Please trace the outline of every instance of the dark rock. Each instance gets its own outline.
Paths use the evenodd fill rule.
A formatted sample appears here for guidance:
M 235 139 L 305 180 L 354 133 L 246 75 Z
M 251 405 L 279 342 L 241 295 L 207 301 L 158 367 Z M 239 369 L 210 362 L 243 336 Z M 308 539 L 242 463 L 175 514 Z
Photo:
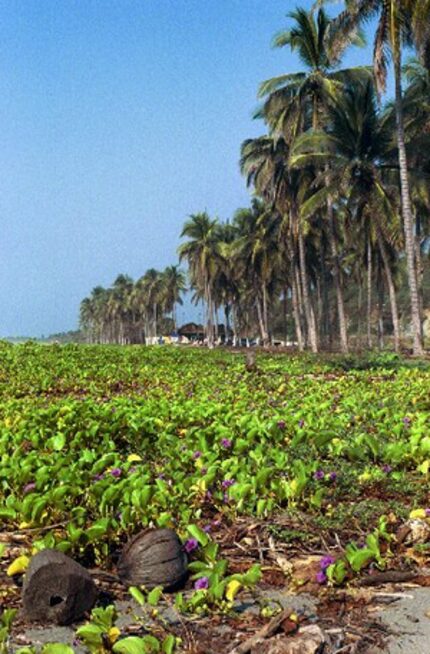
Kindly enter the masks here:
M 171 590 L 180 586 L 185 580 L 187 576 L 187 558 L 182 545 L 175 531 L 168 529 L 156 529 L 154 530 L 146 530 L 138 534 L 126 544 L 117 565 L 118 574 L 122 582 L 127 586 L 142 585 L 149 589 L 162 585 L 165 590 Z
M 81 618 L 83 614 L 94 606 L 97 596 L 97 589 L 89 573 L 79 564 L 61 552 L 47 548 L 33 556 L 25 576 L 22 593 L 24 611 L 27 618 L 34 621 L 54 622 L 59 625 L 69 624 Z

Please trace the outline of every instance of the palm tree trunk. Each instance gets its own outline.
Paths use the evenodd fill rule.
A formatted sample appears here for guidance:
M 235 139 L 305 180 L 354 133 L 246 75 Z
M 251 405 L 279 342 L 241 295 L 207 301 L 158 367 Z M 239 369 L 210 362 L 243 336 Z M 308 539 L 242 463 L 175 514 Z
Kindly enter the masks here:
M 345 311 L 343 293 L 341 283 L 340 269 L 337 250 L 335 230 L 333 204 L 331 198 L 328 198 L 327 205 L 327 209 L 329 224 L 329 239 L 333 264 L 333 274 L 336 294 L 338 315 L 339 322 L 340 340 L 341 351 L 347 354 L 349 350 L 348 343 L 346 322 Z
M 264 282 L 262 285 L 262 313 L 265 335 L 266 333 L 266 341 L 265 345 L 268 345 L 270 340 L 269 322 L 268 317 L 268 311 L 267 290 L 266 285 Z
M 383 237 L 378 226 L 377 229 L 377 233 L 378 245 L 380 250 L 386 276 L 389 295 L 392 318 L 394 337 L 394 348 L 397 353 L 400 349 L 400 330 L 398 309 L 395 288 L 387 251 L 386 248 Z
M 206 306 L 207 312 L 206 329 L 207 343 L 209 348 L 212 349 L 214 344 L 213 321 L 213 307 L 212 298 L 209 280 L 206 278 L 205 286 Z
M 381 351 L 384 347 L 384 328 L 383 315 L 384 293 L 384 286 L 381 271 L 379 266 L 378 275 L 378 280 L 377 284 L 378 288 L 378 346 Z
M 256 301 L 255 301 L 257 313 L 257 316 L 262 344 L 264 347 L 266 344 L 266 335 L 265 331 L 263 315 L 262 304 L 259 297 L 256 297 Z
M 368 235 L 367 252 L 367 340 L 368 348 L 371 349 L 372 347 L 371 322 L 372 302 L 372 250 L 370 238 L 370 235 Z
M 297 266 L 295 260 L 293 263 L 292 288 L 292 297 L 293 313 L 296 331 L 296 335 L 299 351 L 304 351 L 304 346 L 303 337 L 301 325 L 301 315 L 299 303 L 299 296 L 297 284 L 297 276 L 294 270 Z
M 418 286 L 414 241 L 413 222 L 408 175 L 405 141 L 403 113 L 401 73 L 401 52 L 400 47 L 394 57 L 395 83 L 395 104 L 397 128 L 398 153 L 399 161 L 403 224 L 405 237 L 405 244 L 407 264 L 408 282 L 410 294 L 411 316 L 414 355 L 423 355 L 422 323 L 421 319 Z
M 177 333 L 177 313 L 176 302 L 173 302 L 172 311 L 172 318 L 173 322 L 174 332 Z
M 306 320 L 308 328 L 308 339 L 310 343 L 312 352 L 318 353 L 317 334 L 314 311 L 311 302 L 309 292 L 309 287 L 308 283 L 305 252 L 303 234 L 299 218 L 298 221 L 298 241 L 299 247 L 300 269 L 301 280 L 304 304 Z
M 287 345 L 288 339 L 288 287 L 285 287 L 283 297 L 283 302 L 284 324 L 284 335 L 285 345 Z
M 417 214 L 415 222 L 415 245 L 416 263 L 418 286 L 419 300 L 420 312 L 420 316 L 423 316 L 424 306 L 423 280 L 424 272 L 422 261 L 421 246 L 421 221 L 419 216 Z M 423 331 L 421 335 L 423 339 Z M 421 322 L 421 328 L 422 326 L 422 320 Z

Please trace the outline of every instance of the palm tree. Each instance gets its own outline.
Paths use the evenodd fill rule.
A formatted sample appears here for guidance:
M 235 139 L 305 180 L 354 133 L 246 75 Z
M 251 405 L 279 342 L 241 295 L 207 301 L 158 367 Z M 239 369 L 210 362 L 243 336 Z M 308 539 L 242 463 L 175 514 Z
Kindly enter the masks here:
M 181 244 L 178 249 L 180 261 L 186 259 L 188 263 L 191 282 L 196 289 L 198 294 L 203 298 L 206 308 L 206 335 L 209 348 L 213 347 L 214 341 L 214 316 L 213 283 L 219 258 L 219 244 L 218 221 L 210 218 L 206 211 L 191 215 L 184 225 L 181 236 L 189 238 L 186 242 Z
M 414 228 L 406 151 L 402 83 L 402 43 L 411 41 L 410 19 L 413 15 L 413 25 L 417 26 L 420 14 L 419 5 L 420 0 L 348 0 L 347 7 L 331 24 L 328 36 L 329 50 L 334 56 L 338 56 L 350 42 L 351 34 L 354 34 L 362 23 L 376 17 L 378 21 L 375 37 L 373 63 L 377 89 L 379 94 L 385 92 L 389 57 L 390 53 L 393 62 L 395 82 L 395 107 L 397 130 L 397 137 L 403 224 L 410 296 L 414 354 L 419 355 L 423 353 L 422 325 L 420 308 L 414 237 Z M 429 5 L 426 0 L 420 6 Z
M 310 345 L 313 352 L 318 352 L 316 320 L 310 294 L 305 243 L 306 217 L 302 215 L 300 207 L 304 199 L 304 195 L 311 187 L 313 180 L 306 172 L 290 170 L 288 166 L 289 149 L 284 137 L 265 136 L 255 139 L 249 139 L 242 144 L 241 170 L 247 177 L 247 184 L 253 183 L 259 194 L 274 205 L 282 218 L 279 233 L 284 242 L 291 263 L 293 279 L 292 292 L 293 308 L 295 317 L 297 340 L 302 350 L 303 344 L 300 322 L 300 299 L 302 294 Z
M 175 332 L 177 329 L 177 325 L 176 306 L 184 304 L 181 296 L 187 289 L 185 275 L 179 268 L 177 265 L 172 265 L 165 268 L 161 275 L 162 283 L 162 289 L 163 307 L 166 312 L 171 313 Z
M 330 171 L 328 192 L 334 197 L 347 199 L 350 211 L 354 212 L 358 220 L 362 216 L 372 221 L 370 228 L 374 230 L 376 239 L 384 266 L 390 298 L 396 352 L 400 346 L 400 333 L 397 303 L 394 283 L 389 256 L 389 242 L 398 231 L 396 206 L 389 188 L 385 182 L 380 164 L 388 159 L 390 151 L 390 134 L 385 124 L 379 120 L 373 83 L 369 82 L 365 84 L 357 83 L 348 88 L 328 109 L 328 127 L 326 132 L 308 132 L 296 140 L 291 160 L 292 165 L 305 166 L 317 162 L 323 169 L 326 164 Z
M 268 80 L 261 85 L 259 92 L 260 97 L 267 97 L 261 110 L 258 115 L 264 118 L 273 132 L 283 134 L 288 140 L 311 127 L 315 129 L 319 129 L 328 102 L 340 92 L 344 83 L 350 80 L 368 76 L 369 72 L 367 68 L 336 70 L 340 59 L 330 55 L 326 47 L 326 38 L 329 32 L 330 24 L 329 17 L 323 9 L 319 9 L 316 15 L 299 8 L 287 15 L 295 22 L 293 28 L 278 35 L 273 43 L 277 47 L 288 46 L 297 53 L 306 70 L 298 73 L 283 75 Z M 326 199 L 330 246 L 333 262 L 333 274 L 336 292 L 341 345 L 342 351 L 348 352 L 348 345 L 345 310 L 341 281 L 341 273 L 337 248 L 335 218 L 331 199 L 328 195 Z M 363 39 L 357 30 L 349 35 L 349 43 L 362 44 Z
M 237 259 L 242 270 L 244 278 L 251 284 L 261 338 L 263 346 L 267 346 L 270 341 L 270 332 L 269 307 L 271 291 L 279 248 L 276 225 L 272 214 L 260 199 L 254 198 L 250 208 L 244 208 L 236 211 L 232 222 L 237 228 L 238 236 L 235 242 L 235 250 Z

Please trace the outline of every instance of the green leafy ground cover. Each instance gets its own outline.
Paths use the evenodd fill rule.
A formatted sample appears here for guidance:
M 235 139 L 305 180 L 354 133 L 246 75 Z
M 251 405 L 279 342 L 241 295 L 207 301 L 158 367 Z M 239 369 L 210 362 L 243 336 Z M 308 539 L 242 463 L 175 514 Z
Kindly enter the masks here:
M 403 362 L 392 355 L 316 359 L 306 356 L 258 354 L 256 372 L 246 372 L 243 353 L 184 349 L 104 346 L 43 346 L 30 343 L 18 346 L 0 344 L 0 530 L 27 534 L 33 548 L 57 547 L 88 566 L 98 565 L 110 570 L 115 553 L 128 537 L 147 525 L 176 527 L 184 540 L 196 534 L 196 524 L 216 539 L 217 532 L 248 516 L 269 523 L 271 532 L 278 538 L 305 544 L 322 533 L 345 532 L 353 541 L 346 553 L 319 578 L 322 583 L 340 583 L 370 563 L 383 567 L 383 544 L 390 541 L 390 522 L 407 518 L 411 510 L 429 508 L 430 428 L 430 366 L 424 362 Z M 307 516 L 295 527 L 283 528 L 278 516 Z M 196 566 L 197 576 L 208 575 L 208 568 Z

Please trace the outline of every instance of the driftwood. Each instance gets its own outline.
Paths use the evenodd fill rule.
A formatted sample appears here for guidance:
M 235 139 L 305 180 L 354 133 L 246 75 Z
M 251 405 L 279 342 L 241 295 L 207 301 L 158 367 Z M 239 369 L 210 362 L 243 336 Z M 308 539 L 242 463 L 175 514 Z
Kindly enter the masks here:
M 142 585 L 149 589 L 160 586 L 167 590 L 177 588 L 187 578 L 187 558 L 180 540 L 173 529 L 157 529 L 155 530 L 146 530 L 138 534 L 126 544 L 117 565 L 118 576 L 126 586 Z
M 293 609 L 287 608 L 273 618 L 253 636 L 248 639 L 231 650 L 229 654 L 247 654 L 260 644 L 263 640 L 275 634 L 285 620 L 293 613 Z
M 82 617 L 84 613 L 94 606 L 97 596 L 97 590 L 93 580 L 85 568 L 61 552 L 47 548 L 33 556 L 28 569 L 25 575 L 22 593 L 24 612 L 28 619 L 36 621 L 53 622 L 60 625 L 70 624 Z
M 392 583 L 413 582 L 423 578 L 418 572 L 408 571 L 388 571 L 386 572 L 376 573 L 367 576 L 359 580 L 359 585 L 368 587 L 369 586 L 381 585 L 383 584 Z
M 325 648 L 326 638 L 324 634 L 318 625 L 309 625 L 301 628 L 299 633 L 291 637 L 285 637 L 285 635 L 280 635 L 266 640 L 255 649 L 251 649 L 251 654 L 322 654 Z

